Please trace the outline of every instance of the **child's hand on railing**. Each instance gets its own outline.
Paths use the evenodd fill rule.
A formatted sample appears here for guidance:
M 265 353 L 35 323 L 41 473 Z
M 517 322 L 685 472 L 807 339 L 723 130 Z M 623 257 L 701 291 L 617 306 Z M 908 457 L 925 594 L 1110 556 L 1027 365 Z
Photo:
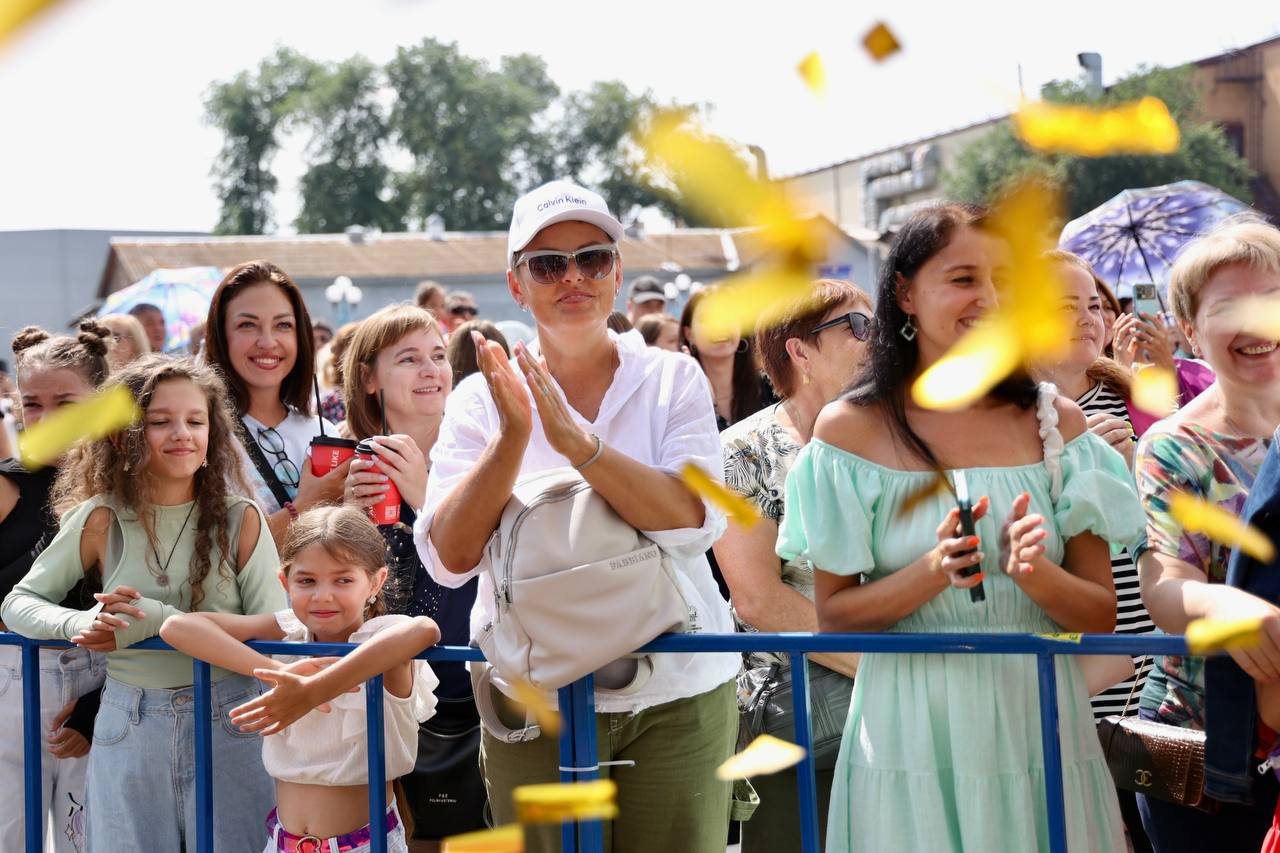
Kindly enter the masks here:
M 93 596 L 103 605 L 91 626 L 72 637 L 71 642 L 90 651 L 111 652 L 118 650 L 114 631 L 120 628 L 128 628 L 130 623 L 121 618 L 119 614 L 127 615 L 140 619 L 146 618 L 146 614 L 131 603 L 141 597 L 137 591 L 128 586 L 119 586 L 109 593 L 97 593 Z
M 232 710 L 231 719 L 241 730 L 269 735 L 276 734 L 314 709 L 329 713 L 331 709 L 327 701 L 322 701 L 316 694 L 314 677 L 329 666 L 339 661 L 339 657 L 317 657 L 303 659 L 275 668 L 254 669 L 254 676 L 273 685 L 267 692 Z M 359 686 L 351 688 L 348 692 L 358 692 Z

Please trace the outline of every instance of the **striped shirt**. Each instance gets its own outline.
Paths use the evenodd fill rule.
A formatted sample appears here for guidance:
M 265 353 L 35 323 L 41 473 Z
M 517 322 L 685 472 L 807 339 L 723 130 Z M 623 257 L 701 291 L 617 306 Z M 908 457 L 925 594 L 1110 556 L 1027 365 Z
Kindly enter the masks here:
M 1112 554 L 1112 568 L 1118 606 L 1116 634 L 1155 632 L 1155 626 L 1142 602 L 1137 569 L 1128 548 Z M 1096 718 L 1125 714 L 1126 702 L 1132 689 L 1132 700 L 1128 701 L 1128 716 L 1137 715 L 1138 703 L 1152 665 L 1151 656 L 1134 658 L 1137 675 L 1092 697 L 1091 701 Z M 1128 408 L 1124 399 L 1099 382 L 1076 401 L 1086 415 L 1103 414 L 1129 422 Z M 1138 682 L 1134 690 L 1135 677 Z

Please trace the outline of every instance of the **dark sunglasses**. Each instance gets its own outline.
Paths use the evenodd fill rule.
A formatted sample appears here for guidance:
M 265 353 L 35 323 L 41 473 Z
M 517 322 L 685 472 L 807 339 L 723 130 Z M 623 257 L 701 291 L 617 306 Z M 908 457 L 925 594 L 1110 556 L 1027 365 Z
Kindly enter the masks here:
M 454 316 L 463 316 L 474 317 L 478 315 L 478 309 L 472 306 L 458 305 L 449 309 L 449 313 Z
M 814 335 L 827 329 L 847 325 L 854 337 L 861 341 L 866 341 L 869 337 L 871 318 L 861 312 L 853 311 L 836 317 L 822 323 L 810 330 L 807 334 Z
M 526 253 L 520 256 L 515 266 L 526 264 L 534 281 L 540 284 L 552 284 L 563 279 L 568 272 L 570 260 L 574 262 L 584 277 L 597 280 L 605 278 L 613 272 L 617 248 L 614 244 L 597 244 L 582 248 L 575 252 L 566 252 L 551 250 L 539 250 Z

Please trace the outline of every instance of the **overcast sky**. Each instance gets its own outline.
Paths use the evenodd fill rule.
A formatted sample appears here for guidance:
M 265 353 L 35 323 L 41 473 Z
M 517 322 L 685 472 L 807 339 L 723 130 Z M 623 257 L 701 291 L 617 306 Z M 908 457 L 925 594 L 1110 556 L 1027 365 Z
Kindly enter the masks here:
M 493 61 L 503 55 L 526 51 L 542 56 L 562 90 L 584 88 L 596 79 L 617 79 L 663 98 L 711 103 L 713 129 L 746 144 L 763 146 L 774 175 L 803 171 L 1008 111 L 1017 97 L 1019 64 L 1028 95 L 1048 80 L 1077 74 L 1076 52 L 1101 52 L 1107 82 L 1143 63 L 1171 64 L 1198 59 L 1280 34 L 1280 4 L 1247 0 L 1150 2 L 1079 0 L 1069 3 L 994 0 L 855 3 L 798 1 L 647 0 L 633 3 L 493 2 L 470 0 L 64 0 L 0 49 L 0 228 L 210 229 L 218 216 L 208 171 L 220 144 L 219 134 L 203 124 L 203 96 L 210 84 L 255 64 L 281 43 L 316 59 L 336 60 L 358 52 L 378 62 L 426 36 L 458 42 L 464 52 Z M 282 185 L 274 204 L 284 231 L 296 211 L 301 139 L 293 139 L 275 163 Z M 884 64 L 874 65 L 860 50 L 861 33 L 882 18 L 897 32 L 905 50 Z M 794 65 L 813 49 L 824 55 L 831 83 L 825 98 L 816 98 L 801 84 Z

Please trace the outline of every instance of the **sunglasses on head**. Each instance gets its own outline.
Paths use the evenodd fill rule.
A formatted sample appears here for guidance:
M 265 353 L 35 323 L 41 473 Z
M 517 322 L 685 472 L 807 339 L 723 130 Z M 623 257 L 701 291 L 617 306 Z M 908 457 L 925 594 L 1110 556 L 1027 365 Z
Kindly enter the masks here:
M 458 305 L 449 309 L 449 313 L 454 316 L 463 316 L 474 317 L 478 315 L 478 310 L 475 306 Z
M 583 276 L 594 280 L 604 279 L 613 272 L 617 249 L 614 244 L 597 244 L 582 248 L 574 252 L 565 252 L 553 250 L 538 250 L 525 253 L 518 258 L 516 266 L 527 265 L 531 276 L 536 283 L 543 284 L 552 284 L 563 279 L 568 272 L 570 260 L 574 262 Z
M 862 312 L 852 311 L 833 318 L 811 329 L 807 334 L 814 335 L 827 329 L 846 325 L 855 338 L 861 341 L 866 341 L 869 336 L 871 318 Z

